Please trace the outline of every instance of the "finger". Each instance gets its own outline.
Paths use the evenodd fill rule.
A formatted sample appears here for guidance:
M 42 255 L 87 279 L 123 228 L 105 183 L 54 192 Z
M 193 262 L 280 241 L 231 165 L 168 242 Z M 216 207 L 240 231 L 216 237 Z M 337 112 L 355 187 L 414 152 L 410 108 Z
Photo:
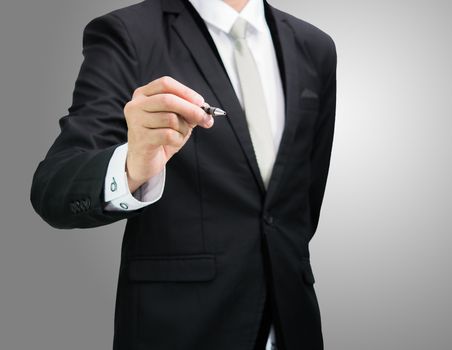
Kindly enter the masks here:
M 203 97 L 195 91 L 172 78 L 167 76 L 165 76 L 158 79 L 152 81 L 148 84 L 138 88 L 134 91 L 133 98 L 134 98 L 140 95 L 149 96 L 166 93 L 173 94 L 194 104 L 201 106 L 205 102 Z
M 213 122 L 213 118 L 197 106 L 175 95 L 169 94 L 157 94 L 159 95 L 154 95 L 137 99 L 137 100 L 133 102 L 143 110 L 149 112 L 170 112 L 175 113 L 182 117 L 187 123 L 191 124 L 200 125 L 204 127 L 209 127 Z
M 167 145 L 178 147 L 182 147 L 184 140 L 184 136 L 179 132 L 169 128 L 160 128 L 158 129 L 148 129 L 149 138 L 150 142 L 149 143 L 154 146 Z
M 143 115 L 141 117 L 141 122 L 143 126 L 150 129 L 161 128 L 169 128 L 175 130 L 179 132 L 184 136 L 189 132 L 190 127 L 186 121 L 181 117 L 175 113 L 167 112 L 163 112 L 151 113 L 143 111 Z

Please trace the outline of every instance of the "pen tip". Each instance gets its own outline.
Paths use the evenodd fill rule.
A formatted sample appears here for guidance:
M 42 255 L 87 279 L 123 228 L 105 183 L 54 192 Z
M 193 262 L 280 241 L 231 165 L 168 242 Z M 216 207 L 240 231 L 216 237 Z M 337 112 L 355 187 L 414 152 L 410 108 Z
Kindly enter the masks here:
M 218 116 L 226 116 L 227 113 L 224 110 L 217 108 L 215 110 L 215 115 Z

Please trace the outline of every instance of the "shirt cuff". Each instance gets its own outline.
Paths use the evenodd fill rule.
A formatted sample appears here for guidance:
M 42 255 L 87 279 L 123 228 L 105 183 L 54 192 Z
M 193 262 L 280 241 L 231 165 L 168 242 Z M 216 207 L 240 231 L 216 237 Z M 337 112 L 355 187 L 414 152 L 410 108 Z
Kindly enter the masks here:
M 166 175 L 166 166 L 162 171 L 151 178 L 132 194 L 130 191 L 127 180 L 127 175 L 125 171 L 126 161 L 127 156 L 128 144 L 126 143 L 116 148 L 110 160 L 107 170 L 105 181 L 104 190 L 105 210 L 110 211 L 130 211 L 139 209 L 149 205 L 159 200 L 163 193 Z

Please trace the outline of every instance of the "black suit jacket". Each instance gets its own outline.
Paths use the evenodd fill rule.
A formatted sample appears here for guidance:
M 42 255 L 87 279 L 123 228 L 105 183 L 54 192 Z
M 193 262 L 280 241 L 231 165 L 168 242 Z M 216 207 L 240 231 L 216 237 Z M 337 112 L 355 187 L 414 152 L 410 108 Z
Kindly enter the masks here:
M 280 11 L 265 3 L 266 15 L 276 49 L 285 92 L 285 127 L 269 185 L 265 191 L 254 153 L 244 114 L 205 25 L 188 2 L 181 0 L 149 0 L 96 18 L 85 27 L 83 38 L 84 61 L 76 82 L 70 112 L 60 120 L 61 132 L 35 173 L 31 193 L 32 205 L 45 221 L 57 228 L 93 227 L 108 224 L 121 219 L 128 219 L 124 236 L 116 304 L 114 348 L 126 350 L 162 349 L 181 350 L 251 350 L 255 341 L 266 295 L 274 302 L 274 322 L 278 327 L 280 350 L 323 349 L 320 314 L 315 292 L 308 245 L 316 230 L 328 172 L 334 129 L 336 95 L 336 50 L 331 37 L 310 24 Z M 165 190 L 159 202 L 134 212 L 109 212 L 104 210 L 103 187 L 107 166 L 114 149 L 128 140 L 123 108 L 135 89 L 163 75 L 169 75 L 196 90 L 210 103 L 228 111 L 227 118 L 217 118 L 212 129 L 195 128 L 189 141 L 167 164 Z

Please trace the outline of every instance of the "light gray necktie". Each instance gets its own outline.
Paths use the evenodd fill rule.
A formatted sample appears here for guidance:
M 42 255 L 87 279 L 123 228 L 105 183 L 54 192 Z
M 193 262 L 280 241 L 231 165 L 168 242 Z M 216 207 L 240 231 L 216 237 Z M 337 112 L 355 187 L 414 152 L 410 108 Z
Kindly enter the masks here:
M 234 52 L 234 57 L 241 87 L 243 103 L 250 134 L 258 164 L 265 186 L 267 187 L 271 174 L 276 155 L 276 148 L 274 144 L 266 102 L 259 73 L 254 59 L 245 39 L 247 26 L 248 22 L 239 16 L 233 26 L 229 34 L 234 40 L 235 45 Z

